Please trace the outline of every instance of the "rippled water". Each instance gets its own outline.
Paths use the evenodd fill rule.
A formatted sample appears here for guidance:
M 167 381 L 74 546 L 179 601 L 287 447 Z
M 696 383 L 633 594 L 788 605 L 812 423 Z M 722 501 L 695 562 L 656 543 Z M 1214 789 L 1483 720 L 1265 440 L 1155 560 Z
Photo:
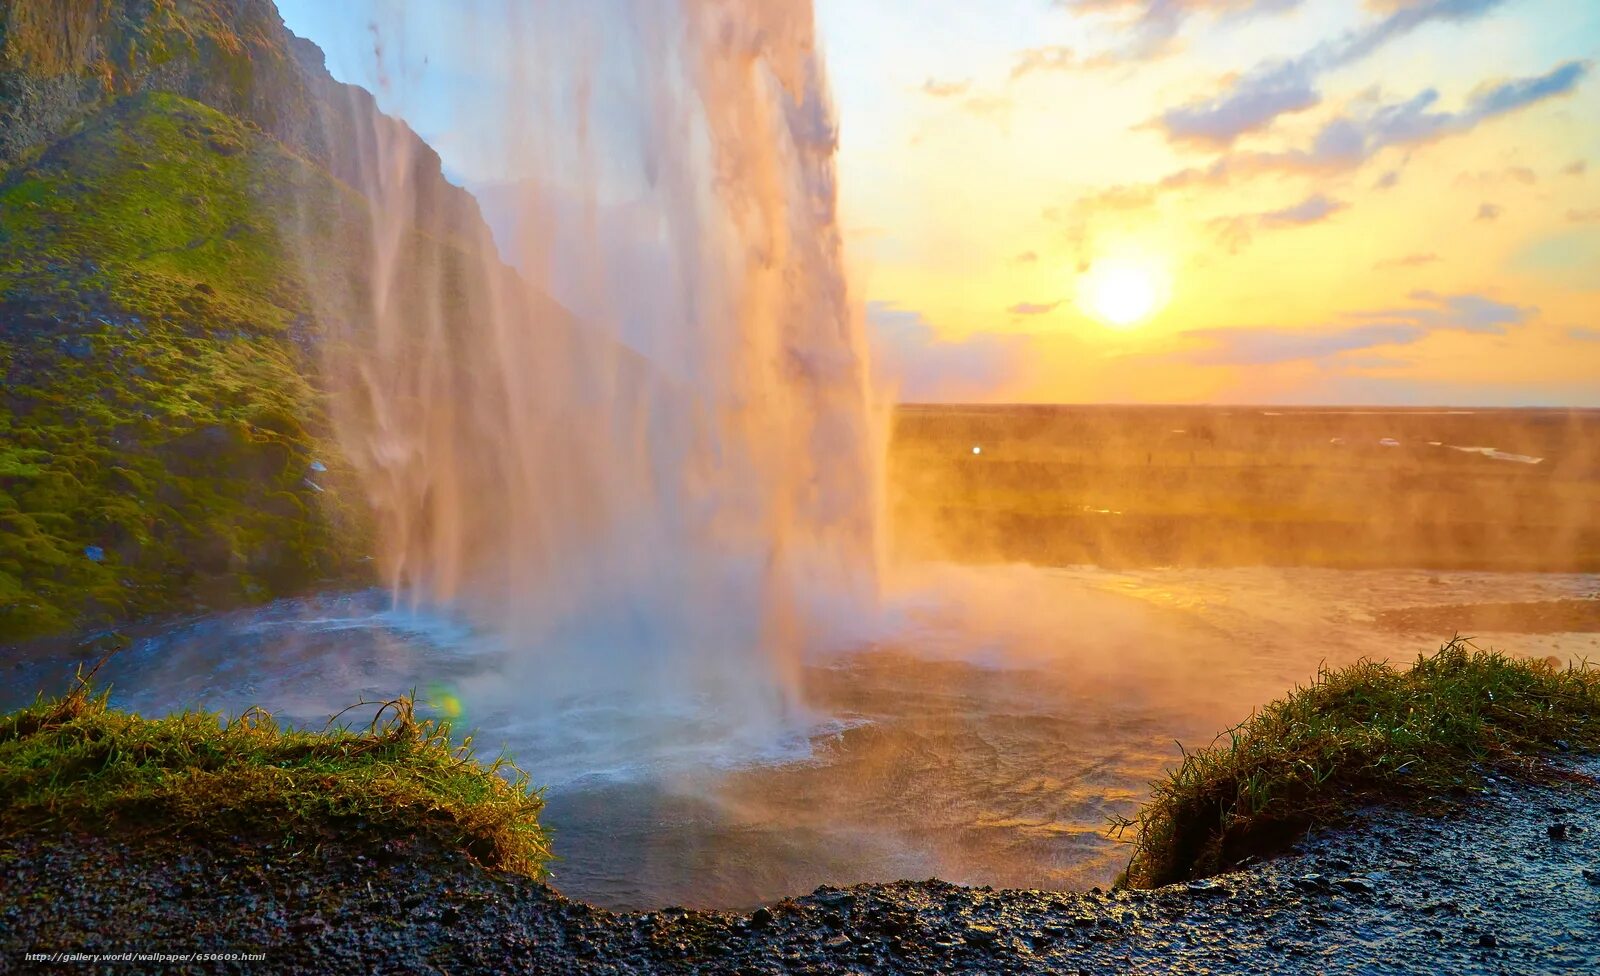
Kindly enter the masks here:
M 778 730 L 728 728 L 711 703 L 685 703 L 666 714 L 592 691 L 570 697 L 512 683 L 538 677 L 504 669 L 507 651 L 451 620 L 391 612 L 375 592 L 284 602 L 257 611 L 196 619 L 139 640 L 108 667 L 114 703 L 150 714 L 194 706 L 235 714 L 256 703 L 300 724 L 317 724 L 360 697 L 386 697 L 415 688 L 423 699 L 458 695 L 482 751 L 502 746 L 548 790 L 547 819 L 556 832 L 555 883 L 569 894 L 609 906 L 744 906 L 830 883 L 929 877 L 996 886 L 1081 887 L 1108 881 L 1122 865 L 1127 850 L 1103 831 L 1108 815 L 1130 812 L 1178 753 L 1174 739 L 1195 747 L 1317 669 L 1367 656 L 1403 659 L 1434 647 L 1450 634 L 1400 634 L 1376 628 L 1373 613 L 1399 607 L 1588 596 L 1600 588 L 1597 576 L 1292 569 L 1135 571 L 934 566 L 903 577 L 891 593 L 885 617 L 811 656 L 804 675 L 810 712 Z M 1481 641 L 1531 656 L 1600 657 L 1597 634 L 1487 635 Z M 41 685 L 60 686 L 60 665 L 20 664 L 0 693 L 0 705 L 14 706 Z

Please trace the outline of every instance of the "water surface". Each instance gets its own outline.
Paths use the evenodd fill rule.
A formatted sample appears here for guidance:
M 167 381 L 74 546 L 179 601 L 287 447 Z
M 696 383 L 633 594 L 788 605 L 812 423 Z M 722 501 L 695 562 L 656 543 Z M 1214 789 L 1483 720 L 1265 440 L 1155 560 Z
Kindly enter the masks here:
M 1131 812 L 1178 754 L 1175 739 L 1193 748 L 1316 671 L 1367 656 L 1404 660 L 1452 635 L 1396 633 L 1373 620 L 1385 608 L 1587 597 L 1600 589 L 1600 576 L 1582 575 L 1283 569 L 1103 569 L 945 566 L 901 574 L 882 618 L 836 646 L 814 649 L 804 669 L 805 707 L 778 724 L 730 725 L 718 701 L 627 701 L 537 687 L 537 672 L 507 668 L 508 650 L 456 621 L 389 610 L 383 594 L 363 593 L 278 603 L 256 611 L 199 618 L 138 641 L 107 667 L 115 705 L 151 714 L 192 707 L 237 714 L 258 703 L 287 720 L 319 727 L 346 704 L 411 691 L 438 702 L 458 699 L 482 752 L 504 748 L 548 790 L 547 820 L 556 833 L 555 882 L 568 894 L 612 907 L 742 907 L 827 884 L 936 876 L 966 884 L 1072 888 L 1107 883 L 1124 863 L 1127 847 L 1105 834 L 1107 817 Z M 1600 657 L 1600 634 L 1482 634 L 1479 640 L 1532 656 Z M 61 665 L 18 665 L 0 697 L 7 708 L 60 679 Z

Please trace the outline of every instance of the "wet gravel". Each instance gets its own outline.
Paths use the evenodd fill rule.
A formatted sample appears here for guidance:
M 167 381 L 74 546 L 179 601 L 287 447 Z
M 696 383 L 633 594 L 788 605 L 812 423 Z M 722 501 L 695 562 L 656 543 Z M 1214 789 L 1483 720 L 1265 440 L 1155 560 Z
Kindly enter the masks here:
M 325 846 L 296 852 L 264 845 L 129 844 L 92 837 L 23 836 L 0 840 L 0 970 L 378 973 L 1382 973 L 1523 974 L 1600 971 L 1600 758 L 1568 762 L 1571 777 L 1558 785 L 1498 784 L 1448 818 L 1374 811 L 1355 826 L 1309 838 L 1291 855 L 1217 878 L 1153 891 L 1037 892 L 966 888 L 936 881 L 826 889 L 741 914 L 664 910 L 619 915 L 569 900 L 543 884 L 482 870 L 454 854 L 409 843 Z M 241 962 L 36 962 L 25 953 L 261 953 L 265 960 Z

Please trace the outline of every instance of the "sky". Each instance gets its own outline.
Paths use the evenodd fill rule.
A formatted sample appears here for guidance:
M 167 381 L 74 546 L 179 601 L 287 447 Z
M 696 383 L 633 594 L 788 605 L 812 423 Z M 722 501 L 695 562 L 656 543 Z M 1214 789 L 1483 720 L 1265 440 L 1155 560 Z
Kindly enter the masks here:
M 1600 406 L 1600 4 L 1583 0 L 987 0 L 816 0 L 818 29 L 838 117 L 840 206 L 853 299 L 867 317 L 878 373 L 903 401 L 1304 403 Z M 288 27 L 324 46 L 334 75 L 373 89 L 440 151 L 451 177 L 473 187 L 505 177 L 479 170 L 462 94 L 504 69 L 445 0 L 277 0 Z M 402 6 L 410 29 L 378 59 L 368 23 L 391 20 Z

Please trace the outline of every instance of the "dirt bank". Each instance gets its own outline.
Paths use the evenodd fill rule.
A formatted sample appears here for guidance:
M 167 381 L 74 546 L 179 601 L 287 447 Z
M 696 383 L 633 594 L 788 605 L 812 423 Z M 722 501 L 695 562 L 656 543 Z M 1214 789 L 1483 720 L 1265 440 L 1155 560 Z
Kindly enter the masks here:
M 0 969 L 93 971 L 87 963 L 29 963 L 25 953 L 220 952 L 265 954 L 259 963 L 104 964 L 106 971 L 645 973 L 1497 973 L 1600 972 L 1600 757 L 1562 764 L 1572 775 L 1558 785 L 1492 784 L 1487 794 L 1444 819 L 1377 811 L 1352 828 L 1316 835 L 1288 857 L 1213 879 L 1149 892 L 1069 893 L 968 889 L 936 881 L 826 889 L 742 915 L 674 910 L 618 915 L 569 901 L 543 884 L 484 871 L 461 857 L 417 846 L 356 850 L 331 843 L 294 852 L 244 843 L 225 849 L 135 847 L 97 838 L 28 836 L 0 839 Z

